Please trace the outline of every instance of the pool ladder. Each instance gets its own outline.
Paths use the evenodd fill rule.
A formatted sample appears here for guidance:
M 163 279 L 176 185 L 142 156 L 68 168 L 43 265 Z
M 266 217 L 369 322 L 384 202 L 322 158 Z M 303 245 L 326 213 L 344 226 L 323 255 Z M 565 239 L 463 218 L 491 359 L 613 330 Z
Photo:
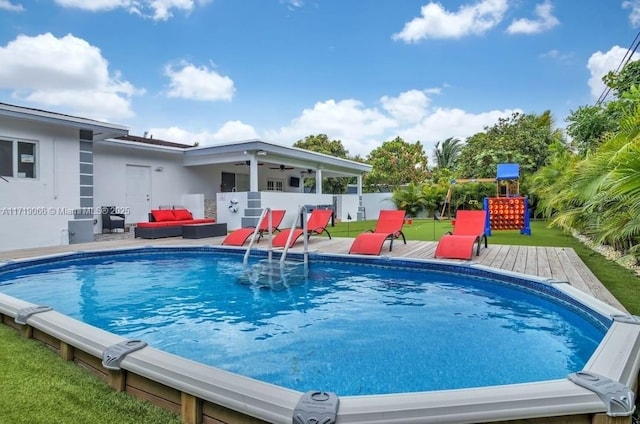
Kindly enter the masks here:
M 293 231 L 290 231 L 285 246 L 282 250 L 279 261 L 275 262 L 273 258 L 273 254 L 274 248 L 272 244 L 273 233 L 272 230 L 272 212 L 271 208 L 265 208 L 260 216 L 258 223 L 250 239 L 249 244 L 243 258 L 243 262 L 245 269 L 249 270 L 249 256 L 255 242 L 260 236 L 260 224 L 266 216 L 268 232 L 266 237 L 268 242 L 267 253 L 267 259 L 259 262 L 251 271 L 251 279 L 256 281 L 265 276 L 272 287 L 274 280 L 287 286 L 292 279 L 292 277 L 305 279 L 308 275 L 308 248 L 307 225 L 307 213 L 305 206 L 300 206 L 298 210 L 297 216 L 302 216 L 302 227 L 304 244 L 303 251 L 303 262 L 291 261 L 286 261 L 289 246 L 293 238 Z M 297 269 L 302 267 L 302 271 L 301 276 Z

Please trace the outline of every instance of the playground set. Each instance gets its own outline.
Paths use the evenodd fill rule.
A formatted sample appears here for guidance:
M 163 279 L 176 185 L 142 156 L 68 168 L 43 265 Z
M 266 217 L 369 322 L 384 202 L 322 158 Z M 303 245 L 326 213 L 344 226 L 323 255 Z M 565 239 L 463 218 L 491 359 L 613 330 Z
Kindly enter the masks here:
M 491 234 L 492 230 L 519 230 L 521 234 L 531 235 L 528 199 L 526 196 L 521 196 L 519 192 L 519 164 L 511 163 L 497 164 L 497 169 L 496 178 L 462 179 L 452 180 L 441 215 L 444 215 L 445 208 L 450 204 L 454 186 L 459 183 L 482 182 L 496 182 L 496 197 L 488 197 L 484 199 L 483 208 L 486 212 L 485 233 L 489 237 Z

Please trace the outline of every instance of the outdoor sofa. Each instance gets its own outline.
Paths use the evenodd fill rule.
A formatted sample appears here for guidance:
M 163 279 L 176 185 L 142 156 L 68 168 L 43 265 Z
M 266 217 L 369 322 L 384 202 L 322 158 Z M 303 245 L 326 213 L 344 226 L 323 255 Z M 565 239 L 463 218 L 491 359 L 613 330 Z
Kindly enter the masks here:
M 190 211 L 186 209 L 154 209 L 149 214 L 149 222 L 140 222 L 136 224 L 134 232 L 135 239 L 137 237 L 151 239 L 169 237 L 182 236 L 182 229 L 183 225 L 188 225 L 212 223 L 217 221 L 212 218 L 208 218 L 194 219 Z

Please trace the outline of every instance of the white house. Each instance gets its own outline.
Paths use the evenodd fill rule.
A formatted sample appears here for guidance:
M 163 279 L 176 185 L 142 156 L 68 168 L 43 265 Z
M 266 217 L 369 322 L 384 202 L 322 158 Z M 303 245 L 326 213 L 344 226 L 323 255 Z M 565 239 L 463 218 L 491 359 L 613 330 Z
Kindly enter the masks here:
M 337 219 L 363 218 L 362 175 L 372 169 L 369 165 L 296 148 L 283 146 L 259 140 L 240 141 L 214 146 L 190 146 L 144 137 L 129 136 L 127 127 L 57 113 L 0 103 L 0 192 L 0 250 L 55 245 L 89 241 L 102 230 L 100 211 L 102 207 L 113 206 L 124 212 L 127 225 L 146 220 L 149 209 L 161 207 L 184 206 L 192 210 L 196 217 L 213 216 L 220 222 L 226 222 L 229 230 L 256 223 L 263 207 L 288 210 L 282 227 L 296 225 L 300 205 L 335 208 Z M 341 195 L 321 193 L 322 179 L 328 177 L 357 177 L 357 193 Z M 303 181 L 313 177 L 319 190 L 315 193 L 305 193 Z M 371 216 L 377 216 L 377 211 L 369 211 Z
M 64 244 L 71 242 L 87 241 L 88 236 L 92 237 L 93 217 L 80 213 L 81 208 L 94 208 L 94 182 L 93 143 L 99 140 L 128 134 L 127 127 L 47 111 L 0 103 L 0 204 L 0 250 Z

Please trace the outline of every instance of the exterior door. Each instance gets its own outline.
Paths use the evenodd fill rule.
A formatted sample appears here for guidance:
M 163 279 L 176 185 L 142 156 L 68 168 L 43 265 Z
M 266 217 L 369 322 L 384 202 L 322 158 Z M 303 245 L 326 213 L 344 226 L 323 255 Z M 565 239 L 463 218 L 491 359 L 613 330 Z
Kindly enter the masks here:
M 130 214 L 126 219 L 126 223 L 132 223 L 144 221 L 148 221 L 148 213 L 151 208 L 151 168 L 148 166 L 126 165 L 126 205 L 130 210 Z

